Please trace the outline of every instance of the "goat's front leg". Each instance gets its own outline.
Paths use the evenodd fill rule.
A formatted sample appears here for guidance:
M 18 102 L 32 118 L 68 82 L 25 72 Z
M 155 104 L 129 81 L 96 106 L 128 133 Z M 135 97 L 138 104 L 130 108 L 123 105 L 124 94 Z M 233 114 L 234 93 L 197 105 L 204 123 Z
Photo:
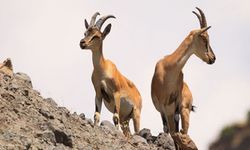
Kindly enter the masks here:
M 163 130 L 165 133 L 169 133 L 170 132 L 170 128 L 168 124 L 168 119 L 163 112 L 162 114 L 161 112 L 161 116 L 163 125 Z
M 102 97 L 97 95 L 96 94 L 95 101 L 95 108 L 94 121 L 94 125 L 99 125 L 100 119 L 100 114 L 102 106 Z
M 117 91 L 115 94 L 114 92 L 114 101 L 115 105 L 114 110 L 113 121 L 117 129 L 119 129 L 119 123 L 120 119 L 119 121 L 120 106 L 120 95 Z
M 170 129 L 170 133 L 171 135 L 175 133 L 176 132 L 175 119 L 175 114 L 169 114 L 171 115 L 167 115 L 169 125 Z

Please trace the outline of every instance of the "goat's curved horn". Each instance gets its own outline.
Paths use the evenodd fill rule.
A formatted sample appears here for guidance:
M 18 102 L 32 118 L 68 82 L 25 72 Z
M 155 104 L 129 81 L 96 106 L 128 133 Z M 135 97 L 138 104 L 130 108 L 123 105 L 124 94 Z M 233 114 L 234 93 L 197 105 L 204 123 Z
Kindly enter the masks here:
M 205 15 L 201 9 L 197 7 L 196 8 L 199 12 L 200 13 L 202 22 L 201 21 L 202 25 L 202 29 L 204 27 L 207 27 L 207 23 Z
M 108 16 L 104 16 L 99 19 L 96 23 L 96 27 L 100 29 L 101 29 L 102 26 L 105 21 L 110 18 L 117 18 L 115 16 L 111 15 L 106 15 Z
M 194 11 L 192 11 L 197 17 L 199 21 L 200 25 L 200 28 L 202 28 L 202 23 L 201 16 L 197 13 Z
M 90 26 L 93 26 L 95 23 L 96 17 L 101 14 L 98 12 L 96 12 L 92 17 L 91 19 Z

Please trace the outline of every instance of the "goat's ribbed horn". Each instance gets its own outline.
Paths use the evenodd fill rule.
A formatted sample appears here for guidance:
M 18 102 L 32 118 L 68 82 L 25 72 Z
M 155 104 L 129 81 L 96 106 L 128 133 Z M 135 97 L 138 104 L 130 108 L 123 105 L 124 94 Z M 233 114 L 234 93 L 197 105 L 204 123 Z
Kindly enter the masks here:
M 202 28 L 202 21 L 201 16 L 194 11 L 192 11 L 197 17 L 199 21 L 200 25 L 200 28 Z
M 90 26 L 94 26 L 95 22 L 97 16 L 101 14 L 98 12 L 96 12 L 92 17 L 91 19 Z
M 108 16 L 104 16 L 99 19 L 96 23 L 96 27 L 100 29 L 101 29 L 102 26 L 105 21 L 110 18 L 115 18 L 115 16 L 111 15 L 106 15 Z
M 206 18 L 203 12 L 200 8 L 196 7 L 196 8 L 199 12 L 200 13 L 202 22 L 201 21 L 202 25 L 202 29 L 204 27 L 207 27 L 207 23 Z

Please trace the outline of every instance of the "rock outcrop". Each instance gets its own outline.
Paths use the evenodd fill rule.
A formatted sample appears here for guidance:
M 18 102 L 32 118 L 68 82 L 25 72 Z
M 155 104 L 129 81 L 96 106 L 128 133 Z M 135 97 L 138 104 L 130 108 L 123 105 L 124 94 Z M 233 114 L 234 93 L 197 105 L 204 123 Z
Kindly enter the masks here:
M 224 127 L 221 132 L 217 140 L 212 143 L 209 148 L 211 150 L 250 150 L 250 112 L 249 110 L 246 121 L 241 123 L 237 123 Z
M 13 74 L 13 69 L 12 62 L 10 58 L 8 58 L 2 63 L 0 63 L 0 72 L 9 75 L 7 76 L 12 76 Z
M 162 149 L 174 150 L 175 146 L 172 138 L 167 133 L 162 133 L 157 136 L 151 135 L 150 130 L 146 129 L 141 130 L 139 135 L 133 135 L 130 139 L 126 139 L 122 133 L 122 132 L 116 129 L 113 124 L 107 121 L 103 121 L 100 126 L 94 126 L 94 125 L 91 119 L 86 118 L 84 114 L 71 113 L 67 108 L 58 106 L 54 100 L 50 98 L 43 98 L 39 92 L 33 89 L 32 83 L 30 77 L 23 73 L 16 73 L 11 76 L 0 72 L 0 146 L 0 150 L 16 149 L 35 150 L 39 149 L 54 150 L 64 150 L 68 149 L 85 150 L 99 149 L 102 150 L 119 150 L 117 149 L 128 150 L 140 149 L 144 150 L 155 149 L 164 150 Z

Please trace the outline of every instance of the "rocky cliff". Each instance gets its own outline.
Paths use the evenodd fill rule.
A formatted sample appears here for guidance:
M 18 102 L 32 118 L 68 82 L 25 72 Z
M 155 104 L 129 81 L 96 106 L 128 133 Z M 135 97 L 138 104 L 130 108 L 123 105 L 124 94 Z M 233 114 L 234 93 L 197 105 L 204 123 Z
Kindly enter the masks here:
M 167 134 L 161 133 L 157 136 L 152 136 L 149 129 L 145 129 L 141 130 L 139 135 L 133 135 L 131 139 L 126 139 L 121 132 L 114 127 L 113 124 L 107 121 L 103 121 L 100 126 L 94 126 L 92 120 L 85 117 L 84 113 L 80 114 L 72 113 L 64 107 L 59 107 L 53 99 L 49 98 L 43 98 L 39 92 L 33 89 L 30 77 L 23 73 L 17 73 L 10 76 L 0 72 L 0 146 L 0 150 L 13 149 L 37 150 L 35 149 L 58 150 L 70 149 L 85 150 L 99 149 L 102 150 L 112 150 L 122 149 L 126 150 L 141 149 L 145 150 L 154 149 L 167 149 L 171 150 L 175 149 L 173 139 Z
M 231 125 L 224 127 L 221 132 L 217 140 L 211 144 L 209 149 L 212 150 L 250 150 L 250 112 L 249 110 L 246 121 L 239 123 L 235 123 Z

